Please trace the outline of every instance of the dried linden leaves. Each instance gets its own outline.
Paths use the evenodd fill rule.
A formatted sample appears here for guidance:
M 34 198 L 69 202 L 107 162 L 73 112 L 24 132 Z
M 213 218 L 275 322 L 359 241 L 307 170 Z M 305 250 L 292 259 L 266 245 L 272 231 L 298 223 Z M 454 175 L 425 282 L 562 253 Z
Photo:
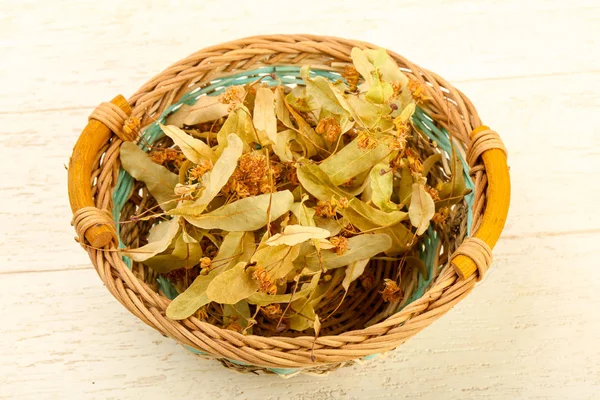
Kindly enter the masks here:
M 317 337 L 326 315 L 319 315 L 319 302 L 340 287 L 346 294 L 355 284 L 374 290 L 369 265 L 374 258 L 389 257 L 420 261 L 413 250 L 431 224 L 443 230 L 452 208 L 466 194 L 462 166 L 456 154 L 442 168 L 442 154 L 428 154 L 423 160 L 414 146 L 416 134 L 410 122 L 417 102 L 425 95 L 413 96 L 417 89 L 384 50 L 353 49 L 351 54 L 354 67 L 348 66 L 343 75 L 347 81 L 332 82 L 320 76 L 312 76 L 307 65 L 300 70 L 305 84 L 291 88 L 283 86 L 270 87 L 259 80 L 244 86 L 231 86 L 218 96 L 201 96 L 194 105 L 183 105 L 168 117 L 166 125 L 159 125 L 166 137 L 151 149 L 150 156 L 133 143 L 122 143 L 120 156 L 123 168 L 137 180 L 143 182 L 161 210 L 152 207 L 142 217 L 154 223 L 144 244 L 122 252 L 135 261 L 146 265 L 179 292 L 166 310 L 171 319 L 200 318 L 241 333 L 251 333 L 257 314 L 293 330 L 313 329 Z M 385 294 L 385 301 L 396 301 L 402 290 L 391 280 L 377 290 Z M 222 310 L 217 319 L 208 308 L 215 304 Z M 407 265 L 423 270 L 422 263 L 406 261 Z M 451 169 L 451 175 L 439 173 Z

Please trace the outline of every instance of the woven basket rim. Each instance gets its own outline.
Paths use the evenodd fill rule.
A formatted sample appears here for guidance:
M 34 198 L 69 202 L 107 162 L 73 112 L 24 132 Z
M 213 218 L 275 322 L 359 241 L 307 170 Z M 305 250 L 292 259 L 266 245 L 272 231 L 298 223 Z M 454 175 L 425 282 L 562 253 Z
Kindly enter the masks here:
M 145 283 L 138 281 L 116 253 L 88 248 L 92 260 L 101 278 L 115 297 L 127 308 L 150 326 L 186 345 L 220 358 L 229 358 L 264 367 L 301 368 L 313 368 L 320 365 L 333 369 L 351 360 L 393 349 L 441 316 L 468 294 L 476 283 L 477 274 L 460 281 L 449 262 L 423 296 L 383 321 L 366 328 L 318 338 L 311 336 L 285 337 L 266 337 L 255 335 L 247 335 L 217 327 L 192 317 L 183 321 L 171 321 L 163 315 L 169 300 L 156 293 Z M 265 65 L 296 65 L 319 62 L 331 66 L 331 62 L 346 63 L 350 62 L 349 51 L 352 47 L 377 48 L 369 43 L 338 38 L 310 35 L 269 35 L 244 38 L 203 49 L 172 65 L 143 85 L 127 102 L 132 106 L 131 114 L 142 121 L 142 126 L 150 125 L 152 115 L 159 113 L 189 91 L 212 79 Z M 418 66 L 388 50 L 400 67 L 422 83 L 426 83 L 433 100 L 434 119 L 453 132 L 454 137 L 468 147 L 472 130 L 482 125 L 476 111 L 468 99 L 439 76 Z M 98 174 L 95 203 L 98 208 L 110 209 L 106 196 L 110 195 L 116 182 L 114 170 L 118 165 L 118 139 L 105 145 L 97 156 Z M 486 165 L 480 160 L 474 165 L 475 197 L 473 231 L 478 228 L 486 208 Z M 80 238 L 85 236 L 86 228 L 75 223 Z M 101 177 L 110 182 L 100 182 Z M 317 367 L 314 372 L 323 370 Z

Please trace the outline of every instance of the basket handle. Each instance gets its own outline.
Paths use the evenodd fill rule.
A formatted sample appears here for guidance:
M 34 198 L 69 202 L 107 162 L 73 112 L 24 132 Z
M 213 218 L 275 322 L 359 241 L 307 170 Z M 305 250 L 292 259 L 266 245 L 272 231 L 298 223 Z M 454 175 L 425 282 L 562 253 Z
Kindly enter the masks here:
M 108 141 L 113 133 L 117 134 L 121 139 L 130 139 L 127 135 L 123 134 L 122 129 L 125 119 L 131 115 L 131 107 L 123 96 L 118 95 L 109 103 L 103 103 L 91 114 L 87 125 L 76 142 L 69 162 L 68 175 L 68 191 L 71 208 L 74 215 L 78 215 L 85 210 L 91 211 L 92 217 L 103 216 L 104 219 L 91 220 L 92 224 L 83 222 L 84 227 L 82 228 L 85 238 L 90 245 L 100 249 L 116 239 L 116 231 L 113 224 L 106 218 L 107 212 L 96 209 L 92 194 L 91 181 L 94 164 L 101 149 Z M 74 218 L 80 222 L 80 218 Z
M 451 264 L 459 277 L 465 279 L 471 276 L 479 269 L 482 278 L 481 264 L 485 263 L 487 268 L 491 262 L 491 251 L 499 239 L 507 218 L 510 200 L 510 179 L 506 151 L 501 141 L 495 132 L 491 131 L 489 127 L 482 125 L 472 131 L 471 136 L 474 142 L 469 152 L 468 161 L 472 166 L 480 155 L 484 164 L 488 181 L 486 197 L 487 202 L 480 226 L 472 237 L 467 238 L 451 258 Z M 485 148 L 483 152 L 479 153 L 473 148 L 476 144 L 477 138 L 481 138 Z M 471 246 L 471 251 L 465 251 L 462 245 Z M 485 138 L 480 137 L 486 133 L 492 134 Z

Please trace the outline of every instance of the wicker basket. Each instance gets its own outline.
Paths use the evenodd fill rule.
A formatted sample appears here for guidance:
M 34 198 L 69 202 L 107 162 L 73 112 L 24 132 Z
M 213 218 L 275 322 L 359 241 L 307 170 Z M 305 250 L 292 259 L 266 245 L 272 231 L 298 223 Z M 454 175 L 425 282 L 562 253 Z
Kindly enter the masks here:
M 200 94 L 216 95 L 228 85 L 245 83 L 274 73 L 286 84 L 303 83 L 299 78 L 299 67 L 308 63 L 317 74 L 339 80 L 339 71 L 350 62 L 350 52 L 353 47 L 377 48 L 368 43 L 336 38 L 305 35 L 278 35 L 252 37 L 204 49 L 173 65 L 148 82 L 128 100 L 119 95 L 109 103 L 102 103 L 92 114 L 74 149 L 69 168 L 69 194 L 78 240 L 87 251 L 100 277 L 113 295 L 129 310 L 144 322 L 163 334 L 175 339 L 197 354 L 219 360 L 226 366 L 241 371 L 263 371 L 288 376 L 301 372 L 321 374 L 394 349 L 445 313 L 468 294 L 489 267 L 492 259 L 491 250 L 498 240 L 508 212 L 510 187 L 505 148 L 497 134 L 481 123 L 474 107 L 464 95 L 437 75 L 419 67 L 395 53 L 389 52 L 404 72 L 424 84 L 431 99 L 413 117 L 414 126 L 437 143 L 448 154 L 452 142 L 458 150 L 468 183 L 474 191 L 460 204 L 462 215 L 455 228 L 453 237 L 438 237 L 431 229 L 421 253 L 429 272 L 415 276 L 413 294 L 395 309 L 391 316 L 376 324 L 365 327 L 366 312 L 384 308 L 379 297 L 352 287 L 339 316 L 324 324 L 319 338 L 276 333 L 258 325 L 254 335 L 246 335 L 217 327 L 192 317 L 182 321 L 171 320 L 164 315 L 171 296 L 152 271 L 120 255 L 117 247 L 143 245 L 150 223 L 119 224 L 154 204 L 145 187 L 120 169 L 119 150 L 123 141 L 146 141 L 153 143 L 161 139 L 155 120 L 161 121 L 182 104 L 193 104 Z M 375 284 L 394 272 L 394 266 L 386 262 L 376 265 Z

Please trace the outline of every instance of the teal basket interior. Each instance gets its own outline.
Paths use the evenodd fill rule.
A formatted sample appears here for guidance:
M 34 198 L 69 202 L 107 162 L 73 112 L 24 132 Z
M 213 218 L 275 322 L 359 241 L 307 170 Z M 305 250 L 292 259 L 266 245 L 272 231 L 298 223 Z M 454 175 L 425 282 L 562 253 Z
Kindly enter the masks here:
M 204 88 L 197 88 L 184 95 L 178 102 L 166 108 L 159 118 L 144 130 L 138 146 L 146 151 L 150 150 L 148 146 L 163 138 L 164 134 L 158 124 L 164 124 L 168 116 L 184 104 L 193 106 L 199 97 L 206 95 L 215 96 L 221 94 L 228 86 L 237 85 L 243 85 L 257 80 L 273 86 L 280 84 L 289 85 L 293 84 L 302 85 L 303 81 L 300 77 L 300 67 L 294 66 L 271 66 L 247 71 L 214 80 Z M 428 270 L 428 279 L 421 274 L 418 280 L 418 287 L 409 300 L 407 305 L 421 297 L 430 283 L 433 276 L 434 262 L 439 240 L 436 231 L 429 227 L 427 234 L 420 252 L 420 256 Z M 450 136 L 446 129 L 436 127 L 433 119 L 418 107 L 412 118 L 415 127 L 437 143 L 438 147 L 449 155 L 453 152 Z M 113 218 L 115 222 L 119 239 L 119 248 L 125 248 L 120 238 L 120 218 L 123 207 L 131 194 L 134 182 L 133 178 L 125 171 L 120 169 L 117 184 L 113 193 Z M 166 278 L 159 277 L 158 284 L 160 288 L 166 296 L 172 299 L 178 295 L 177 291 Z M 340 74 L 324 70 L 310 70 L 311 76 L 322 76 L 332 81 L 343 80 Z M 467 236 L 471 235 L 472 209 L 474 194 L 472 193 L 464 197 L 468 206 L 467 215 Z M 456 152 L 462 164 L 467 188 L 473 190 L 474 186 L 469 174 L 469 167 L 460 153 Z M 279 368 L 269 368 L 272 372 L 282 375 L 294 374 L 299 369 Z M 130 258 L 123 256 L 123 260 L 130 269 L 132 264 Z M 187 346 L 189 350 L 199 354 L 206 354 Z M 247 365 L 236 360 L 230 362 Z M 377 355 L 364 357 L 369 360 Z

